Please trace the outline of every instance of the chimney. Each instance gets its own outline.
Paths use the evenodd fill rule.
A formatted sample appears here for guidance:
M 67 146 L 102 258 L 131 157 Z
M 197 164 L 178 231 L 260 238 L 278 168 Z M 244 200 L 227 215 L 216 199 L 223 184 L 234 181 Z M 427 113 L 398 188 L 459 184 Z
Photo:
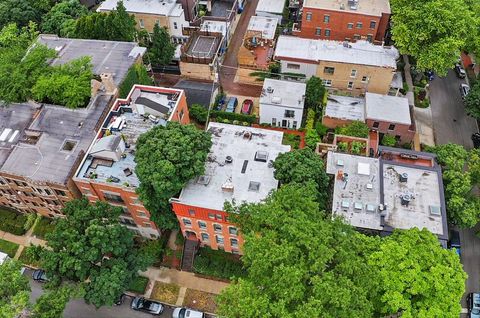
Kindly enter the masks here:
M 107 94 L 115 94 L 117 90 L 117 88 L 113 80 L 113 74 L 111 73 L 102 73 L 100 76 L 104 87 Z

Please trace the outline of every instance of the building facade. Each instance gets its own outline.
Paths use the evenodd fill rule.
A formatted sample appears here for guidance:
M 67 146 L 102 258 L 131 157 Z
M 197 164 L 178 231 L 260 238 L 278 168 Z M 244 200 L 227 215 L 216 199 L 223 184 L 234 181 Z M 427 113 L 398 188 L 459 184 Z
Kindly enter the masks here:
M 273 175 L 273 167 L 271 163 L 279 154 L 290 150 L 290 146 L 282 145 L 283 132 L 211 122 L 207 130 L 212 134 L 212 146 L 206 164 L 205 174 L 189 182 L 183 189 L 179 196 L 171 199 L 172 208 L 178 219 L 182 233 L 190 239 L 194 237 L 201 245 L 234 253 L 241 254 L 243 241 L 240 231 L 229 219 L 229 213 L 224 210 L 224 203 L 234 201 L 238 204 L 244 202 L 251 203 L 260 202 L 267 197 L 270 191 L 277 188 L 278 182 Z
M 117 99 L 102 125 L 95 139 L 86 153 L 73 179 L 80 192 L 92 202 L 100 200 L 123 208 L 124 213 L 120 217 L 121 223 L 138 234 L 148 238 L 158 238 L 160 234 L 159 228 L 150 220 L 150 213 L 143 205 L 135 191 L 139 184 L 139 180 L 135 173 L 135 144 L 138 137 L 143 133 L 158 125 L 165 125 L 169 121 L 176 121 L 186 125 L 190 122 L 186 98 L 183 90 L 168 88 L 135 85 L 126 99 Z
M 294 26 L 294 34 L 304 38 L 333 40 L 342 41 L 349 41 L 364 40 L 376 43 L 381 44 L 386 34 L 389 23 L 390 15 L 390 6 L 388 0 L 383 0 L 365 1 L 359 0 L 355 1 L 347 0 L 336 1 L 322 0 L 304 0 L 302 19 L 300 25 Z

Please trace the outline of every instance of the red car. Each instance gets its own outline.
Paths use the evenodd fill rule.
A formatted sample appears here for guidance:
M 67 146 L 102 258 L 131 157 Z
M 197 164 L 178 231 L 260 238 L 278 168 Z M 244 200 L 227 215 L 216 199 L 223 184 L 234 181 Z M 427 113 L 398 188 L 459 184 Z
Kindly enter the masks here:
M 252 112 L 253 106 L 253 101 L 249 99 L 245 99 L 242 104 L 241 113 L 247 115 L 248 115 Z

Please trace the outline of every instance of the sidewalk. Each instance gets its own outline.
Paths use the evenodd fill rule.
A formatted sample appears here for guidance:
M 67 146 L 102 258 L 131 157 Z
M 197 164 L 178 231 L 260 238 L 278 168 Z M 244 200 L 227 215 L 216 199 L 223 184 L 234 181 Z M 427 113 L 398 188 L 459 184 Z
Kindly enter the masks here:
M 179 285 L 181 287 L 202 291 L 209 293 L 216 294 L 220 294 L 222 290 L 228 286 L 228 283 L 197 277 L 193 273 L 189 272 L 180 271 L 163 267 L 158 268 L 154 267 L 150 267 L 144 272 L 140 273 L 141 276 L 146 277 L 152 282 L 157 281 Z M 151 293 L 151 290 L 148 290 L 146 294 Z M 153 282 L 152 284 L 151 283 L 153 289 Z
M 15 243 L 19 245 L 25 246 L 36 245 L 40 245 L 45 246 L 47 241 L 31 236 L 32 231 L 28 231 L 25 235 L 21 236 L 18 236 L 7 232 L 1 231 L 0 232 L 0 239 Z

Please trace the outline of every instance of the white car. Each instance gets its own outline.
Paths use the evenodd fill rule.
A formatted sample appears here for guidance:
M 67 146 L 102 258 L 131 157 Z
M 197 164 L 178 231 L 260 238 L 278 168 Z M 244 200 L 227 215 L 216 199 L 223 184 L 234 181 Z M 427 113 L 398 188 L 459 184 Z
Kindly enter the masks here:
M 205 316 L 206 315 L 202 312 L 186 308 L 175 308 L 172 315 L 172 318 L 204 318 Z
M 470 89 L 469 85 L 465 84 L 460 84 L 460 91 L 462 99 L 465 99 L 468 94 L 470 90 Z

